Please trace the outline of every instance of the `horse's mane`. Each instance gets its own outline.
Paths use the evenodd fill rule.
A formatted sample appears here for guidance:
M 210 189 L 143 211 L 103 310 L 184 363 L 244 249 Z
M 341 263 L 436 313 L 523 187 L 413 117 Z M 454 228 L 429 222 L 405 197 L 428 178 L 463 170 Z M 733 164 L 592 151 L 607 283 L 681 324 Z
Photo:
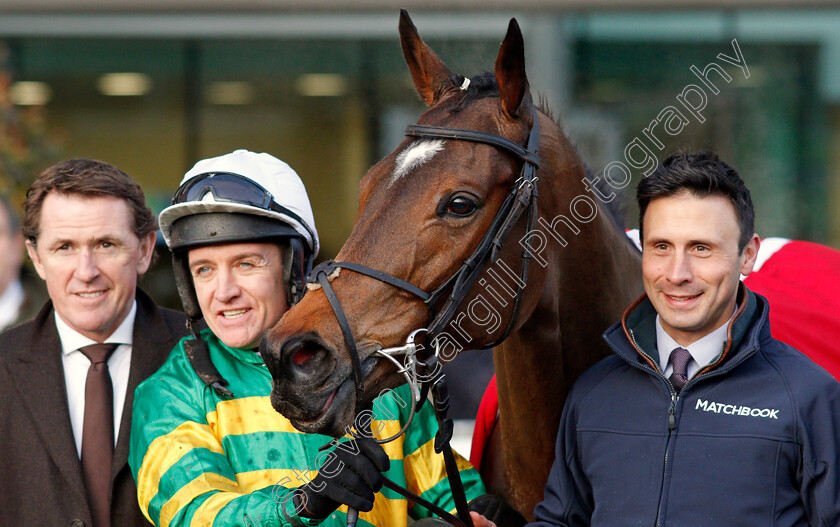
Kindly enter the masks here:
M 485 72 L 471 78 L 469 84 L 462 97 L 456 102 L 451 111 L 456 112 L 460 111 L 479 99 L 499 96 L 499 88 L 496 76 L 490 72 Z M 624 220 L 624 207 L 615 199 L 607 203 L 599 202 L 599 209 L 606 211 L 608 217 L 617 230 L 623 233 L 625 229 Z M 534 104 L 538 111 L 549 117 L 556 125 L 562 129 L 561 123 L 554 117 L 554 113 L 547 99 L 539 94 Z M 586 164 L 576 147 L 574 148 L 584 168 L 588 180 L 594 183 L 595 175 L 591 168 Z M 457 84 L 462 85 L 466 77 L 458 76 Z M 631 241 L 627 238 L 628 242 L 635 248 Z
M 614 199 L 609 202 L 605 203 L 597 199 L 600 210 L 604 210 L 614 227 L 621 233 L 625 233 L 626 229 L 624 221 L 625 213 L 625 209 L 624 202 L 618 199 Z M 594 184 L 595 174 L 593 170 L 583 160 L 576 146 L 573 145 L 578 156 L 581 160 L 588 180 Z M 626 236 L 620 237 L 628 242 L 637 252 L 639 248 Z

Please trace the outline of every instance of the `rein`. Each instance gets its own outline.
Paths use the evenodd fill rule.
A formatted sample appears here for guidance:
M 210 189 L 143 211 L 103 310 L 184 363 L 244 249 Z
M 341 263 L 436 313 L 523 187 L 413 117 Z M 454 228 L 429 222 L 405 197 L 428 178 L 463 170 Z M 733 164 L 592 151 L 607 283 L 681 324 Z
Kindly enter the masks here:
M 402 488 L 385 477 L 385 486 L 422 505 L 454 525 L 472 526 L 464 490 L 449 442 L 452 435 L 452 420 L 446 417 L 449 403 L 445 377 L 442 373 L 436 375 L 433 383 L 419 381 L 422 374 L 433 373 L 438 366 L 439 344 L 436 338 L 452 320 L 488 261 L 497 262 L 501 250 L 512 229 L 523 213 L 527 212 L 526 228 L 531 231 L 537 215 L 537 178 L 535 174 L 539 166 L 539 151 L 540 131 L 538 113 L 532 109 L 533 121 L 525 147 L 503 137 L 479 131 L 423 125 L 409 125 L 404 132 L 407 136 L 472 142 L 490 145 L 512 154 L 523 161 L 521 175 L 515 182 L 476 249 L 457 271 L 429 293 L 400 278 L 358 263 L 327 261 L 316 266 L 306 279 L 321 286 L 334 312 L 350 354 L 356 390 L 356 414 L 364 390 L 362 370 L 356 342 L 341 304 L 330 282 L 330 276 L 338 269 L 346 269 L 378 280 L 416 296 L 424 302 L 432 317 L 428 327 L 415 330 L 408 337 L 404 346 L 381 349 L 373 352 L 394 363 L 407 380 L 415 400 L 408 419 L 400 431 L 392 437 L 376 442 L 387 443 L 399 437 L 408 427 L 430 388 L 439 430 L 435 440 L 435 452 L 444 454 L 444 460 L 457 511 L 457 517 Z M 512 315 L 504 332 L 489 348 L 496 346 L 510 334 L 517 319 L 528 274 L 531 253 L 523 249 L 519 283 Z M 417 355 L 426 348 L 417 339 L 431 342 L 435 353 L 426 352 L 424 358 Z M 348 513 L 348 525 L 355 525 L 357 512 L 350 509 Z M 451 291 L 440 311 L 435 314 L 435 307 L 447 292 Z M 404 362 L 400 363 L 395 356 L 405 356 Z

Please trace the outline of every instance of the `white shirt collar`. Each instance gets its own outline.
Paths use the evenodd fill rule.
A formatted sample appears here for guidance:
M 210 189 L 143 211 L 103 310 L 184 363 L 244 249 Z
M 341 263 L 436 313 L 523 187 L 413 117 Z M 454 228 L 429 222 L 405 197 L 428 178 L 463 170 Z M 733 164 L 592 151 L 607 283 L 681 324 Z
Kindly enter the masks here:
M 63 354 L 66 355 L 83 347 L 88 345 L 95 344 L 96 342 L 78 332 L 69 326 L 59 315 L 55 310 L 55 321 L 61 344 Z M 124 344 L 131 345 L 133 341 L 133 330 L 137 307 L 136 299 L 130 311 L 123 321 L 113 333 L 105 339 L 106 343 Z
M 20 280 L 15 280 L 9 284 L 0 296 L 0 331 L 10 325 L 17 320 L 21 306 L 25 299 L 25 294 L 22 286 Z
M 665 330 L 662 325 L 658 313 L 656 319 L 656 334 L 660 365 L 662 372 L 668 375 L 670 353 L 677 347 L 683 347 L 689 351 L 693 360 L 689 365 L 688 370 L 689 378 L 715 360 L 722 351 L 727 339 L 727 329 L 737 310 L 737 304 L 735 311 L 727 321 L 715 330 L 687 346 L 682 346 L 673 339 Z

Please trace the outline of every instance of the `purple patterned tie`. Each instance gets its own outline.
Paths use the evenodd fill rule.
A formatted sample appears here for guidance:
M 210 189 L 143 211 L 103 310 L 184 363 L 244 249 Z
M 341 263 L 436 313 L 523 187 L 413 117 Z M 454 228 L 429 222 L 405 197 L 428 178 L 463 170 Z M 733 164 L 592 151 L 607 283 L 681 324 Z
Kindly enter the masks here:
M 110 527 L 110 506 L 109 502 L 111 471 L 114 445 L 113 390 L 107 360 L 116 348 L 118 344 L 94 344 L 79 349 L 91 361 L 86 380 L 81 464 L 94 527 Z
M 688 381 L 687 372 L 689 362 L 692 360 L 692 356 L 688 350 L 681 347 L 677 347 L 670 353 L 669 361 L 673 368 L 673 372 L 669 379 L 678 393 L 679 393 Z

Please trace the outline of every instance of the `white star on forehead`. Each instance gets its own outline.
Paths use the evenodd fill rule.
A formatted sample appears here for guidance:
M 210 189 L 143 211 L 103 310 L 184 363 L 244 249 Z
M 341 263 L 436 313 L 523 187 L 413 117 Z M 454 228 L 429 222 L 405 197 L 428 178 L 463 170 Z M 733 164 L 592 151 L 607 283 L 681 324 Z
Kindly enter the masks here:
M 430 160 L 444 147 L 444 140 L 423 140 L 414 144 L 399 154 L 396 159 L 394 172 L 388 186 L 390 186 L 399 179 L 415 168 Z

